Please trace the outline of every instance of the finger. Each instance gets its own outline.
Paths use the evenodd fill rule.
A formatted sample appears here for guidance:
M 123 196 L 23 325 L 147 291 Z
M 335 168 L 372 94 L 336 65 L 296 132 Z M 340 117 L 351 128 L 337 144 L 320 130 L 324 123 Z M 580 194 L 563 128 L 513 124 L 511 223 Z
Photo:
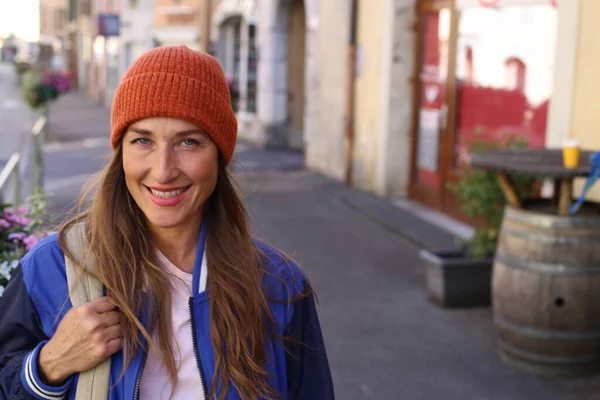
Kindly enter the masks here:
M 107 345 L 107 349 L 109 353 L 111 356 L 121 350 L 122 346 L 122 338 L 116 338 L 111 340 L 110 340 Z
M 92 308 L 98 313 L 103 313 L 115 310 L 116 305 L 110 297 L 105 296 L 95 300 L 89 303 Z
M 120 313 L 115 311 L 110 311 L 102 314 L 99 314 L 98 316 L 102 325 L 102 326 L 107 327 L 120 324 Z
M 121 339 L 123 335 L 123 333 L 121 325 L 114 325 L 110 327 L 109 327 L 104 330 L 104 336 L 108 342 L 109 342 L 116 339 Z

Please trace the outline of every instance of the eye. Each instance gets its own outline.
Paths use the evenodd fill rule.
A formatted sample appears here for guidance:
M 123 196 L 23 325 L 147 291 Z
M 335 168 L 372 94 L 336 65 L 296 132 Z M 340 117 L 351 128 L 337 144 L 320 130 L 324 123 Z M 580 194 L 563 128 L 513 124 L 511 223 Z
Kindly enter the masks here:
M 200 143 L 198 140 L 190 138 L 185 138 L 187 139 L 183 139 L 181 143 L 185 145 L 183 146 L 187 146 L 189 147 L 199 145 Z
M 137 144 L 135 143 L 142 145 L 147 145 L 150 143 L 149 139 L 148 139 L 144 137 L 139 137 L 130 141 L 131 144 Z

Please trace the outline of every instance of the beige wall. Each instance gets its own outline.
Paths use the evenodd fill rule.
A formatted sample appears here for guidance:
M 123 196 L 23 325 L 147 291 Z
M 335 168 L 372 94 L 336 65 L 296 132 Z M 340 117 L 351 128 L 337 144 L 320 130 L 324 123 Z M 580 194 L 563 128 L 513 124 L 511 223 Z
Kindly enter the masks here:
M 410 168 L 410 127 L 412 111 L 412 92 L 411 79 L 414 75 L 414 17 L 416 0 L 358 0 L 357 75 L 354 83 L 355 87 L 354 143 L 352 155 L 353 181 L 354 186 L 374 192 L 382 197 L 405 197 Z M 307 105 L 308 111 L 307 166 L 314 169 L 340 180 L 344 180 L 345 164 L 345 126 L 347 93 L 348 53 L 350 9 L 341 10 L 332 3 L 322 0 L 319 4 L 320 24 L 316 34 L 316 66 L 315 82 L 308 82 L 310 100 Z
M 305 124 L 306 162 L 308 168 L 325 174 L 339 180 L 344 179 L 345 157 L 345 149 L 344 133 L 346 109 L 348 53 L 350 14 L 350 1 L 339 2 L 328 0 L 319 0 L 318 5 L 318 26 L 310 27 L 309 38 L 307 44 L 308 57 L 314 62 L 312 69 L 307 67 L 307 98 Z
M 378 144 L 380 137 L 381 126 L 382 54 L 383 1 L 359 0 L 357 61 L 357 77 L 355 83 L 355 139 L 353 153 L 353 185 L 364 190 L 375 190 L 375 179 Z
M 216 11 L 221 4 L 221 0 L 204 0 L 201 9 L 199 19 L 199 40 L 200 44 L 199 49 L 201 51 L 207 52 L 211 49 L 206 45 L 212 40 L 216 40 L 212 36 L 213 32 L 212 27 L 213 17 Z M 209 13 L 208 19 L 206 13 Z
M 358 72 L 355 84 L 356 91 L 355 106 L 355 143 L 353 151 L 353 184 L 362 189 L 372 191 L 379 195 L 392 198 L 405 197 L 410 167 L 410 134 L 412 110 L 412 93 L 411 79 L 414 75 L 414 9 L 416 0 L 385 0 L 374 2 L 367 0 L 360 0 L 359 6 L 358 35 L 359 52 L 358 57 Z
M 556 57 L 554 65 L 554 73 L 552 93 L 547 124 L 546 147 L 559 147 L 564 140 L 568 138 L 571 130 L 574 88 L 577 60 L 579 29 L 580 0 L 558 1 L 558 19 L 556 39 Z
M 40 0 L 40 34 L 43 36 L 50 36 L 57 37 L 63 34 L 62 30 L 66 27 L 67 19 L 67 0 Z
M 175 2 L 172 0 L 155 0 L 155 27 L 162 27 L 174 25 L 179 26 L 188 26 L 190 25 L 199 26 L 200 22 L 201 12 L 203 8 L 203 0 L 182 0 L 179 2 Z M 175 7 L 178 6 L 186 6 L 191 8 L 192 12 L 186 13 L 168 13 L 164 11 L 168 7 Z
M 600 39 L 600 28 L 597 21 L 597 17 L 600 13 L 600 0 L 579 0 L 579 21 L 578 38 L 575 68 L 575 77 L 573 94 L 571 128 L 570 137 L 581 142 L 583 149 L 600 150 L 600 110 L 597 99 L 600 92 Z M 596 185 L 589 196 L 590 200 L 600 201 L 600 187 Z M 578 182 L 574 194 L 578 196 L 583 182 Z

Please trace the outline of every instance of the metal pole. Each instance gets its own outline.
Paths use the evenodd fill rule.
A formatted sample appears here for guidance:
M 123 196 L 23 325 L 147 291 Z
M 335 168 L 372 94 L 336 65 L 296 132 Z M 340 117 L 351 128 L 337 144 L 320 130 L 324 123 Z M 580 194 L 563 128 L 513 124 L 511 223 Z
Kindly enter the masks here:
M 16 165 L 14 169 L 12 174 L 12 178 L 14 181 L 14 204 L 13 202 L 14 207 L 18 207 L 21 203 L 21 191 L 20 168 L 20 160 L 19 160 Z
M 42 115 L 45 119 L 45 123 L 42 130 L 42 136 L 41 141 L 42 139 L 42 145 L 46 141 L 49 135 L 49 105 L 45 104 L 43 108 L 43 113 Z
M 39 175 L 39 180 L 38 185 L 39 189 L 43 192 L 44 188 L 45 168 L 44 161 L 44 155 L 43 151 L 44 145 L 49 136 L 49 125 L 50 127 L 49 118 L 49 106 L 47 103 L 44 107 L 44 123 L 40 133 L 40 136 L 38 140 L 38 147 L 39 155 L 38 153 L 39 167 L 40 168 Z
M 204 27 L 202 35 L 203 37 L 203 41 L 202 46 L 204 47 L 202 50 L 207 53 L 211 53 L 211 33 L 212 11 L 212 7 L 211 0 L 205 0 L 204 3 L 205 4 Z
M 39 178 L 39 169 L 38 152 L 39 154 L 38 147 L 38 141 L 39 133 L 33 132 L 32 143 L 32 149 L 30 157 L 30 182 L 31 188 L 30 193 L 31 195 L 35 194 L 38 186 Z
M 42 116 L 36 122 L 32 130 L 32 145 L 30 169 L 31 190 L 31 194 L 35 194 L 38 189 L 43 191 L 44 181 L 44 165 L 43 148 L 44 140 L 48 127 L 48 123 L 46 117 Z M 47 115 L 47 108 L 44 108 L 43 113 Z
M 346 105 L 346 117 L 344 133 L 345 143 L 345 165 L 344 180 L 347 185 L 351 186 L 353 182 L 353 156 L 355 137 L 354 127 L 355 113 L 355 92 L 356 68 L 358 23 L 358 0 L 351 0 L 351 19 L 349 48 L 347 65 L 348 73 L 347 83 L 348 93 Z

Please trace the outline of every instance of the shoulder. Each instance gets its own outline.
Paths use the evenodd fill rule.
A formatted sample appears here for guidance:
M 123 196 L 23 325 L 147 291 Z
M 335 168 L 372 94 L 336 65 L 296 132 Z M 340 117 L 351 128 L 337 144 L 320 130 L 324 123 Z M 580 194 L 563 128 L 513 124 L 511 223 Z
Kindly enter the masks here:
M 52 233 L 43 238 L 37 243 L 32 248 L 21 260 L 23 279 L 33 303 L 36 305 L 46 332 L 51 332 L 52 328 L 52 321 L 68 296 L 68 288 L 65 268 L 64 255 L 59 245 L 57 233 Z
M 307 276 L 298 264 L 280 250 L 273 246 L 258 239 L 254 239 L 255 244 L 261 253 L 265 274 L 262 282 L 272 298 L 273 296 L 281 300 L 290 300 L 303 293 L 308 285 Z
M 51 233 L 38 241 L 22 259 L 21 262 L 24 274 L 26 277 L 40 273 L 43 273 L 44 277 L 51 277 L 53 270 L 59 268 L 64 270 L 64 255 L 58 243 L 58 233 Z

